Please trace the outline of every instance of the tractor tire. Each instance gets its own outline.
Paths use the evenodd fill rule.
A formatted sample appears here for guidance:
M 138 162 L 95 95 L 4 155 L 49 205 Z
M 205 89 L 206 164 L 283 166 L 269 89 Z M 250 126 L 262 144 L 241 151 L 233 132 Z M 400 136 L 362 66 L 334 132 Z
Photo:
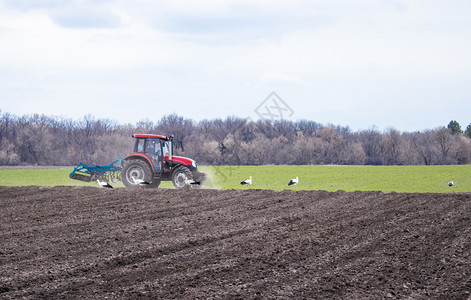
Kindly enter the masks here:
M 122 177 L 122 181 L 125 186 L 129 188 L 137 188 L 141 185 L 134 183 L 132 178 L 137 179 L 141 179 L 151 184 L 152 183 L 153 175 L 152 170 L 148 163 L 142 160 L 138 159 L 131 159 L 125 162 L 121 175 Z
M 172 180 L 173 184 L 176 189 L 183 189 L 185 190 L 190 188 L 191 187 L 184 182 L 188 179 L 192 180 L 193 179 L 193 175 L 189 169 L 187 167 L 183 166 L 179 166 L 173 171 L 172 176 Z

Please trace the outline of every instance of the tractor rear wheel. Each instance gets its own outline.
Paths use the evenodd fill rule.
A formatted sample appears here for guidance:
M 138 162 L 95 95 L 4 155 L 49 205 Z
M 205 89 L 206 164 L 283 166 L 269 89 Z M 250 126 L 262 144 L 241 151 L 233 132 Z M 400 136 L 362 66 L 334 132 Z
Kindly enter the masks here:
M 190 170 L 186 167 L 185 166 L 181 166 L 176 168 L 173 172 L 172 176 L 172 180 L 173 184 L 176 189 L 189 189 L 190 187 L 189 185 L 184 182 L 187 180 L 193 180 L 193 175 Z
M 151 183 L 153 177 L 152 170 L 148 163 L 142 160 L 138 159 L 131 159 L 125 162 L 124 167 L 121 174 L 123 183 L 126 187 L 131 188 L 138 188 L 140 185 L 135 183 L 134 180 L 140 179 L 146 182 Z

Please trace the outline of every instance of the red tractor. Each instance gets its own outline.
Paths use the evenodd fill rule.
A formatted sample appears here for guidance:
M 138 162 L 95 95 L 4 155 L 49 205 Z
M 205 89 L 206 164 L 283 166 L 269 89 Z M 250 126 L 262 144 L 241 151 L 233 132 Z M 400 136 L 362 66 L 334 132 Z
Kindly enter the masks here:
M 111 164 L 106 166 L 88 166 L 82 163 L 77 166 L 70 175 L 70 178 L 89 182 L 98 179 L 109 181 L 121 180 L 127 188 L 136 188 L 142 185 L 152 188 L 156 188 L 160 185 L 161 181 L 172 181 L 176 189 L 188 189 L 191 187 L 200 187 L 206 176 L 204 173 L 199 172 L 195 161 L 188 158 L 173 155 L 173 136 L 165 136 L 150 134 L 134 134 L 135 142 L 133 152 L 124 158 L 117 160 Z
M 168 137 L 159 135 L 147 134 L 136 134 L 132 136 L 136 139 L 133 152 L 124 158 L 122 162 L 122 170 L 121 175 L 122 181 L 126 187 L 134 188 L 140 185 L 135 182 L 144 182 L 149 183 L 149 187 L 157 188 L 161 181 L 172 181 L 175 188 L 180 189 L 190 188 L 190 181 L 194 186 L 198 186 L 205 180 L 205 174 L 198 171 L 196 163 L 193 159 L 173 155 L 173 136 Z

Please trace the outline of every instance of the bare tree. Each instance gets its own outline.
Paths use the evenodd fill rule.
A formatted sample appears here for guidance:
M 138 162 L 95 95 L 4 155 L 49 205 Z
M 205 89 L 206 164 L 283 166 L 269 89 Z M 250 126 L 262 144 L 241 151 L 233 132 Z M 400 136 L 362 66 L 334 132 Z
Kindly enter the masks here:
M 422 161 L 426 165 L 432 165 L 433 161 L 435 155 L 433 139 L 433 133 L 430 129 L 422 133 L 417 132 L 412 135 L 412 139 L 414 147 Z
M 187 137 L 193 133 L 194 127 L 194 121 L 182 117 L 175 114 L 170 114 L 172 115 L 167 115 L 163 117 L 158 122 L 157 129 L 162 133 L 166 135 L 174 134 L 174 142 L 177 150 L 179 147 L 183 154 L 185 151 L 184 144 Z
M 365 153 L 366 159 L 366 164 L 371 165 L 381 165 L 382 161 L 382 150 L 383 152 L 382 138 L 381 134 L 375 129 L 370 129 L 364 131 L 360 133 L 360 140 L 362 144 Z
M 433 132 L 435 147 L 431 148 L 435 150 L 435 154 L 438 160 L 437 163 L 442 164 L 452 163 L 449 154 L 451 147 L 452 149 L 453 141 L 452 133 L 451 129 L 445 127 L 441 127 L 434 130 Z
M 399 165 L 404 163 L 401 158 L 402 152 L 402 138 L 400 132 L 393 128 L 389 128 L 383 136 L 383 142 L 384 146 L 383 147 L 384 151 L 383 156 L 383 164 L 388 165 Z

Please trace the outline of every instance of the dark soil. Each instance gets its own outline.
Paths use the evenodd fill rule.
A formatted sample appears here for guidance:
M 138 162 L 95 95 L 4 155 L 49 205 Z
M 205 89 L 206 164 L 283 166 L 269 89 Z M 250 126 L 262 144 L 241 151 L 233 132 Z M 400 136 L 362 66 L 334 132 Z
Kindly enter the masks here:
M 0 187 L 0 298 L 87 298 L 219 299 L 323 299 L 327 298 L 364 299 L 404 298 L 409 299 L 471 299 L 471 194 L 407 194 L 372 192 L 277 191 L 255 190 L 196 190 L 192 191 L 108 189 L 85 187 Z

